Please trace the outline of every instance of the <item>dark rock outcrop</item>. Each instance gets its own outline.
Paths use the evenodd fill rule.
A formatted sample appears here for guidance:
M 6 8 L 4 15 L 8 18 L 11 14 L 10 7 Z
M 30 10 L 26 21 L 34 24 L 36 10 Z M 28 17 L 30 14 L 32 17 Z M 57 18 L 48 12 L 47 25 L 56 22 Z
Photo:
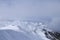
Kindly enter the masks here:
M 51 40 L 60 40 L 60 33 L 58 32 L 49 31 L 45 29 L 42 30 L 46 33 L 43 33 L 47 36 L 45 37 Z

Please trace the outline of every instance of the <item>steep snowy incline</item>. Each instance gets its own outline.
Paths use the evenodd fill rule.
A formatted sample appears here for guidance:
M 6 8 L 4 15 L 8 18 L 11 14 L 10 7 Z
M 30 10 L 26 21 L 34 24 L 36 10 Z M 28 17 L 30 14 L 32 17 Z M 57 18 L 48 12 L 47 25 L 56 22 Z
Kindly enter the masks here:
M 34 35 L 40 38 L 41 39 L 42 37 L 42 40 L 54 40 L 52 39 L 57 40 L 58 39 L 59 40 L 59 37 L 58 37 L 60 34 L 59 35 L 55 37 L 55 35 L 58 35 L 56 33 L 51 30 L 47 28 L 46 24 L 43 24 L 39 22 L 40 23 L 34 22 L 36 23 L 32 22 L 20 21 L 15 21 L 10 24 L 4 27 L 0 27 L 0 30 L 12 30 L 17 32 L 21 32 L 25 34 L 25 35 L 30 34 Z M 30 37 L 31 37 L 31 36 L 30 35 Z
M 41 31 L 44 25 L 41 24 L 43 23 L 39 23 L 27 22 L 15 21 L 11 23 L 11 24 L 4 27 L 0 27 L 0 30 L 12 30 L 18 32 L 19 32 L 32 33 L 34 35 L 35 35 L 42 36 L 38 34 L 40 33 L 41 34 L 42 34 L 42 31 Z M 40 29 L 40 31 L 38 32 L 38 29 Z M 41 35 L 43 36 L 44 38 L 44 35 Z

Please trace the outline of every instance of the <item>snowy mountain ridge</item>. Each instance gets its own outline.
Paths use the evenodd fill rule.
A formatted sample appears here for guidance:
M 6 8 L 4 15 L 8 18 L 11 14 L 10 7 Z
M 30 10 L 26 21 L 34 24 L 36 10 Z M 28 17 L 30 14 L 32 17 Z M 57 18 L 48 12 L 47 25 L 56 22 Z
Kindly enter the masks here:
M 37 23 L 29 22 L 25 22 L 15 21 L 10 24 L 4 27 L 0 27 L 0 30 L 11 30 L 19 32 L 27 32 L 31 33 L 35 35 L 37 35 L 38 31 L 37 33 L 38 29 L 42 29 L 44 27 L 42 26 L 46 26 L 41 24 L 43 23 Z
M 52 39 L 57 40 L 59 40 L 55 37 L 55 33 L 57 35 L 56 33 L 49 29 L 48 29 L 46 25 L 39 22 L 40 23 L 34 22 L 36 23 L 32 22 L 28 22 L 24 21 L 26 22 L 19 21 L 15 21 L 10 24 L 4 27 L 0 27 L 0 30 L 12 30 L 18 32 L 26 33 L 30 33 L 34 35 L 38 35 L 37 36 L 42 38 L 44 40 L 54 40 Z M 59 35 L 60 35 L 60 34 L 59 33 Z

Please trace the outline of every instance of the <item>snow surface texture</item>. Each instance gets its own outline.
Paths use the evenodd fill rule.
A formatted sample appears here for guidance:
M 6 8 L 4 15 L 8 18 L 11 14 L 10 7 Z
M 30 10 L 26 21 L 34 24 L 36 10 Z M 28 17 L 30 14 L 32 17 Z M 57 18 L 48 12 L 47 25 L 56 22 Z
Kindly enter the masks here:
M 18 21 L 13 21 L 11 24 L 9 24 L 4 27 L 0 27 L 0 32 L 1 30 L 6 30 L 7 31 L 7 30 L 11 30 L 19 33 L 22 33 L 29 38 L 28 39 L 27 38 L 26 39 L 19 39 L 19 40 L 52 40 L 46 37 L 45 33 L 46 31 L 43 30 L 44 29 L 48 30 L 47 32 L 49 31 L 52 32 L 52 30 L 47 29 L 47 26 L 39 22 L 38 24 L 37 22 L 34 23 L 34 22 L 19 21 L 19 20 Z M 10 38 L 11 40 L 17 40 L 14 38 L 14 39 L 11 39 L 10 37 L 9 38 L 7 37 L 8 39 Z M 13 32 L 13 34 L 17 35 Z M 22 37 L 21 35 L 19 37 Z M 6 34 L 8 34 L 6 33 Z M 52 36 L 50 35 L 52 37 Z M 12 37 L 12 36 L 11 36 Z M 17 36 L 18 37 L 18 36 Z M 1 38 L 0 38 L 1 39 Z M 18 39 L 18 38 L 17 38 Z M 4 40 L 4 39 L 3 40 Z

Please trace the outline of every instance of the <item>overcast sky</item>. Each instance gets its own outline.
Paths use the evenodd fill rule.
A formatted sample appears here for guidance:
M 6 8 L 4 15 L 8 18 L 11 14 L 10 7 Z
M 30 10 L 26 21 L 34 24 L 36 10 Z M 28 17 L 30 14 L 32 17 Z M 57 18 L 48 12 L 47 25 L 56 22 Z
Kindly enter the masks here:
M 59 28 L 60 29 L 59 25 L 60 26 L 60 0 L 0 0 L 0 21 L 1 19 L 20 19 L 20 20 L 33 20 L 33 21 L 36 20 L 36 21 L 39 21 L 39 20 L 43 19 L 44 21 L 47 21 L 50 20 L 51 21 L 51 25 L 53 25 L 53 28 L 57 30 Z M 52 21 L 51 20 L 52 20 Z M 52 27 L 52 26 L 51 27 Z M 57 26 L 58 26 L 58 27 Z M 56 28 L 55 27 L 56 27 Z M 57 29 L 56 29 L 57 28 Z M 59 30 L 60 31 L 60 30 Z
M 60 1 L 58 0 L 0 0 L 0 19 L 38 19 L 39 21 L 39 18 L 47 18 L 45 17 L 50 18 L 54 18 L 52 17 L 56 18 L 54 17 L 60 17 Z

